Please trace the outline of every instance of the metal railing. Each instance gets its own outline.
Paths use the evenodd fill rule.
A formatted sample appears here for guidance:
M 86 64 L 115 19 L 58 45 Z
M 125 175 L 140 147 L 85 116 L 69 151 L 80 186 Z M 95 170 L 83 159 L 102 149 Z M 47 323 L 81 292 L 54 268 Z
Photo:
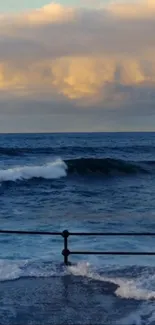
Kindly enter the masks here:
M 35 235 L 56 236 L 62 236 L 64 241 L 64 247 L 62 251 L 62 254 L 64 258 L 64 264 L 69 266 L 70 262 L 68 260 L 69 255 L 144 255 L 155 256 L 155 252 L 146 252 L 118 251 L 73 251 L 69 250 L 68 245 L 68 240 L 69 236 L 101 236 L 105 237 L 110 236 L 155 236 L 155 233 L 145 232 L 138 233 L 136 232 L 123 232 L 119 233 L 119 232 L 115 233 L 111 232 L 70 232 L 67 230 L 65 230 L 61 232 L 41 231 L 32 231 L 12 230 L 0 230 L 0 234 L 25 235 Z

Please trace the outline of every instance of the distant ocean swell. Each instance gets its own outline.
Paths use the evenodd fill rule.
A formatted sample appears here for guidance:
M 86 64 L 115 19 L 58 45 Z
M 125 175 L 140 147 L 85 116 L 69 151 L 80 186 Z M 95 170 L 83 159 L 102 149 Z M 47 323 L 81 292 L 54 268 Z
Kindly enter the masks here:
M 96 153 L 109 151 L 130 153 L 137 152 L 141 152 L 146 153 L 155 152 L 155 146 L 142 145 L 128 146 L 129 145 L 123 146 L 120 145 L 116 146 L 113 145 L 109 146 L 99 146 L 101 147 L 86 146 L 82 144 L 83 145 L 75 146 L 71 146 L 73 145 L 67 146 L 63 146 L 59 145 L 54 147 L 40 147 L 36 148 L 28 147 L 0 147 L 0 156 L 19 156 L 23 155 L 24 156 L 29 154 L 34 155 L 39 155 L 43 154 L 49 155 L 53 154 L 55 155 L 60 154 L 67 151 L 69 153 L 89 153 L 91 152 L 92 154 Z
M 132 162 L 119 159 L 105 158 L 100 159 L 94 158 L 81 158 L 77 159 L 66 160 L 58 159 L 49 163 L 42 165 L 13 166 L 12 168 L 4 169 L 0 169 L 0 182 L 10 181 L 25 180 L 29 180 L 34 178 L 47 179 L 57 179 L 71 174 L 82 175 L 95 175 L 99 174 L 103 176 L 115 176 L 141 174 L 149 174 L 155 172 L 155 161 L 150 161 Z

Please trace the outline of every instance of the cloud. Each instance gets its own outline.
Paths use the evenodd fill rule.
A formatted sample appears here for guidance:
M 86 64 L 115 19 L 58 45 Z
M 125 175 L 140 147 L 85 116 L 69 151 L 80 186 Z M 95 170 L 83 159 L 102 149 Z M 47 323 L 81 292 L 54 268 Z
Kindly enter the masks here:
M 9 25 L 10 23 L 17 26 L 20 25 L 27 25 L 29 24 L 34 25 L 47 24 L 53 22 L 51 23 L 70 21 L 68 20 L 73 20 L 75 11 L 73 8 L 69 7 L 64 7 L 57 3 L 53 3 L 46 5 L 41 8 L 16 14 L 12 14 L 8 15 L 9 14 L 1 14 L 0 17 L 1 22 L 2 22 Z
M 141 0 L 137 1 L 130 1 L 129 3 L 125 2 L 119 3 L 117 0 L 114 4 L 114 2 L 108 6 L 108 8 L 109 12 L 113 14 L 116 17 L 118 17 L 124 20 L 125 19 L 133 20 L 134 19 L 140 19 L 153 18 L 154 20 L 155 10 L 155 1 L 153 0 Z
M 131 103 L 135 106 L 146 102 L 154 106 L 155 72 L 155 40 L 154 36 L 155 24 L 155 4 L 153 0 L 121 3 L 117 2 L 98 8 L 72 8 L 53 3 L 36 10 L 15 14 L 0 14 L 0 100 L 4 101 L 10 98 L 17 100 L 42 100 L 53 103 L 64 103 L 64 109 L 71 104 L 74 109 L 93 108 L 105 109 L 111 107 L 129 107 Z

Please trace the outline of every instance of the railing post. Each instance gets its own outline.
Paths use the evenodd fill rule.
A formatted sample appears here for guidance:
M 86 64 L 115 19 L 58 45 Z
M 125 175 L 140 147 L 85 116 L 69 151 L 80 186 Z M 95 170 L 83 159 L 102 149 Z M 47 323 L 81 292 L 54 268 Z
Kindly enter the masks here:
M 69 234 L 68 230 L 64 230 L 62 233 L 62 235 L 64 239 L 64 249 L 62 250 L 62 254 L 64 257 L 64 263 L 65 265 L 69 265 L 68 258 L 68 257 L 70 253 L 69 249 L 68 248 L 68 240 Z

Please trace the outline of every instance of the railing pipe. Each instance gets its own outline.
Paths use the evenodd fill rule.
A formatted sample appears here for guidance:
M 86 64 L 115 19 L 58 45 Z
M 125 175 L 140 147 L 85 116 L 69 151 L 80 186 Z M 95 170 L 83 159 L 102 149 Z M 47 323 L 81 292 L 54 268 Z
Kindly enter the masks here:
M 155 236 L 155 233 L 151 232 L 140 232 L 142 233 L 136 232 L 121 232 L 123 233 L 117 232 L 119 233 L 113 232 L 70 232 L 67 230 L 65 230 L 61 232 L 43 231 L 13 230 L 8 230 L 0 229 L 0 234 L 4 234 L 29 235 L 39 235 L 52 236 L 50 235 L 57 236 L 62 236 L 64 240 L 64 247 L 62 251 L 62 255 L 64 256 L 64 263 L 65 265 L 69 265 L 68 256 L 72 254 L 73 255 L 142 255 L 155 256 L 155 252 L 142 252 L 122 251 L 70 251 L 68 248 L 68 237 L 71 236 L 106 236 L 104 237 L 111 236 Z
M 70 232 L 69 234 L 72 236 L 155 236 L 155 233 L 145 232 L 120 232 L 122 233 L 118 232 Z
M 139 252 L 123 251 L 103 251 L 105 252 L 101 251 L 70 251 L 70 256 L 71 254 L 76 255 L 148 255 L 152 256 L 155 255 L 155 252 Z
M 4 230 L 0 229 L 0 233 L 7 234 L 12 234 L 27 235 L 46 235 L 50 236 L 51 235 L 62 235 L 62 232 L 58 232 L 44 231 L 31 231 L 25 230 L 27 231 L 23 230 Z

